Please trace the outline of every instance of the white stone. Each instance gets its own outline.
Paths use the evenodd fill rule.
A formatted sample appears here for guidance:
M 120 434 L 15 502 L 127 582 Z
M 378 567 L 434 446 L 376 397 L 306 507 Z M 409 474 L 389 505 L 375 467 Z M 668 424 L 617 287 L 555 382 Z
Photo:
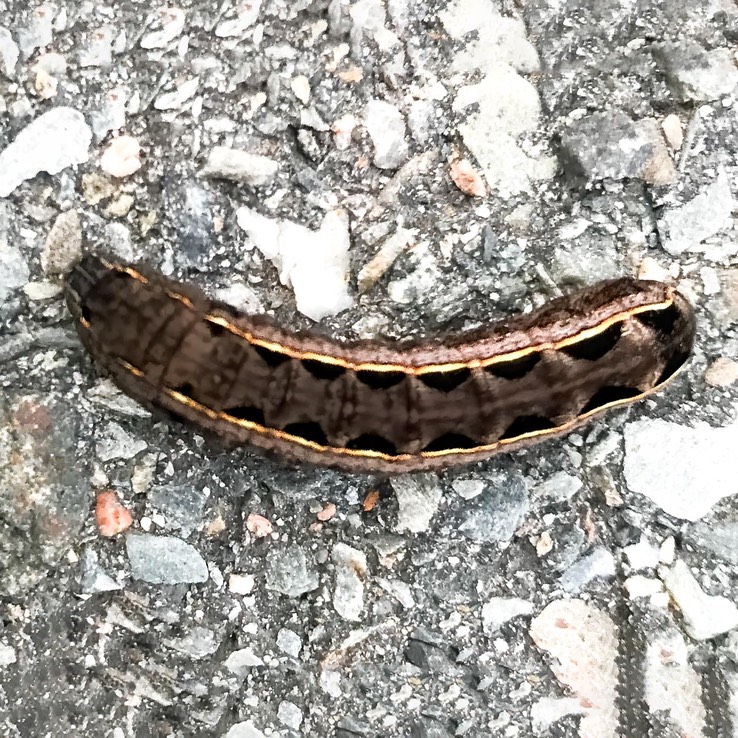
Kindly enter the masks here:
M 406 124 L 401 112 L 394 106 L 382 100 L 371 100 L 366 105 L 364 111 L 364 124 L 375 147 L 374 162 L 377 167 L 384 169 L 395 169 L 405 162 L 408 156 L 408 147 L 406 139 Z
M 482 606 L 482 622 L 486 633 L 493 634 L 497 632 L 503 624 L 517 617 L 532 614 L 534 607 L 532 602 L 520 598 L 510 597 L 492 597 Z
M 484 490 L 486 485 L 484 481 L 479 479 L 457 479 L 452 482 L 451 486 L 458 495 L 464 499 L 469 500 L 479 496 Z
M 223 665 L 233 673 L 239 676 L 246 676 L 249 672 L 251 668 L 256 667 L 263 666 L 264 662 L 260 657 L 256 656 L 250 648 L 243 648 L 230 653 Z
M 154 108 L 158 110 L 165 110 L 176 109 L 180 107 L 197 93 L 199 86 L 199 77 L 195 77 L 181 83 L 174 91 L 160 95 L 154 102 Z
M 23 182 L 34 177 L 40 172 L 56 174 L 68 167 L 85 162 L 89 159 L 89 149 L 92 138 L 92 132 L 81 113 L 69 107 L 56 107 L 43 114 L 26 126 L 0 154 L 0 197 L 7 197 Z
M 715 428 L 704 422 L 697 423 L 693 429 L 658 419 L 642 419 L 626 425 L 624 474 L 628 488 L 633 492 L 645 496 L 667 513 L 678 518 L 695 521 L 707 514 L 716 503 L 737 493 L 735 481 L 738 477 L 738 455 L 734 452 L 738 446 L 738 422 L 723 428 Z
M 184 11 L 176 7 L 170 7 L 159 11 L 161 25 L 161 29 L 144 35 L 140 42 L 141 48 L 148 49 L 163 48 L 180 35 L 184 29 L 186 17 Z
M 238 723 L 232 726 L 224 736 L 224 738 L 267 738 L 267 736 L 261 731 L 256 728 L 251 720 Z
M 562 471 L 555 473 L 536 486 L 534 490 L 534 497 L 542 497 L 562 502 L 568 500 L 572 497 L 582 488 L 583 484 L 579 478 Z
M 0 27 L 0 72 L 10 79 L 15 78 L 15 69 L 19 56 L 20 52 L 10 33 L 6 28 Z
M 316 321 L 351 307 L 352 299 L 348 292 L 349 256 L 350 242 L 347 213 L 341 209 L 327 213 L 319 230 L 315 231 L 288 220 L 270 219 L 244 206 L 237 211 L 237 222 L 256 246 L 278 269 L 281 283 L 293 287 L 298 310 Z
M 675 630 L 649 635 L 645 660 L 645 700 L 651 713 L 662 712 L 667 714 L 681 736 L 693 736 L 697 738 L 706 735 L 706 715 L 702 700 L 701 678 L 689 662 L 689 653 L 682 635 Z
M 578 733 L 589 738 L 611 738 L 618 735 L 618 714 L 616 706 L 618 644 L 615 625 L 607 614 L 580 600 L 559 600 L 550 604 L 531 622 L 530 633 L 537 646 L 549 653 L 554 660 L 553 671 L 559 682 L 573 691 L 576 699 L 562 698 L 554 701 L 551 697 L 535 704 L 533 710 L 540 722 L 544 716 L 554 717 L 558 709 L 559 717 L 565 714 L 583 714 Z
M 685 562 L 678 559 L 671 568 L 663 567 L 659 573 L 662 580 L 682 613 L 687 633 L 696 640 L 706 640 L 725 633 L 738 626 L 738 608 L 734 603 L 722 596 L 710 596 L 703 591 Z
M 632 570 L 640 570 L 652 568 L 656 568 L 660 562 L 660 552 L 656 547 L 650 544 L 646 538 L 642 536 L 638 543 L 630 545 L 624 548 L 624 553 Z
M 701 243 L 730 225 L 733 211 L 737 206 L 731 190 L 729 178 L 725 171 L 721 170 L 716 180 L 695 197 L 681 206 L 668 208 L 657 224 L 662 237 L 664 247 L 669 254 L 678 255 L 686 251 L 699 251 Z
M 262 0 L 250 0 L 249 2 L 245 2 L 237 4 L 237 15 L 235 19 L 227 20 L 220 23 L 216 26 L 215 33 L 216 37 L 232 37 L 239 36 L 246 30 L 255 23 L 258 18 L 261 8 Z
M 130 459 L 134 457 L 139 453 L 147 448 L 147 444 L 142 439 L 137 439 L 123 429 L 119 424 L 110 422 L 97 442 L 96 448 L 98 458 L 102 461 L 110 461 L 116 459 Z
M 662 583 L 658 580 L 640 575 L 635 575 L 625 579 L 624 586 L 631 600 L 646 597 L 651 597 L 663 591 Z

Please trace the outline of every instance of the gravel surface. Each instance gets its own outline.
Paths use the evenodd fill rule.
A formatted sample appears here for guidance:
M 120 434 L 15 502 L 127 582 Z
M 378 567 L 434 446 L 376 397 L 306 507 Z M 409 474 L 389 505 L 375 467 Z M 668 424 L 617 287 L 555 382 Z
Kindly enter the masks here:
M 0 736 L 19 737 L 225 736 L 229 738 L 366 737 L 726 738 L 738 735 L 738 145 L 738 7 L 733 0 L 238 0 L 137 3 L 0 0 Z M 381 478 L 292 466 L 248 449 L 232 449 L 149 415 L 98 374 L 79 344 L 61 296 L 61 278 L 82 252 L 99 249 L 152 264 L 253 312 L 267 312 L 294 329 L 315 325 L 331 337 L 410 337 L 474 327 L 582 284 L 626 273 L 676 282 L 697 308 L 699 340 L 690 367 L 664 393 L 556 441 L 447 473 Z

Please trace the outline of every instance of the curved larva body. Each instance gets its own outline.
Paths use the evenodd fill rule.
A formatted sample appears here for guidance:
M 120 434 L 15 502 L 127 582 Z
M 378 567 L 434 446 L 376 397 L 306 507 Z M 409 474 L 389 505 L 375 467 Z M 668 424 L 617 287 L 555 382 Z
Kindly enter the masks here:
M 278 451 L 286 457 L 357 471 L 401 472 L 445 467 L 474 460 L 568 431 L 604 410 L 640 399 L 667 383 L 690 356 L 695 332 L 694 314 L 687 300 L 662 283 L 623 279 L 604 282 L 552 302 L 535 312 L 491 325 L 485 330 L 431 342 L 394 344 L 378 341 L 339 343 L 315 334 L 287 332 L 265 317 L 244 315 L 226 305 L 210 300 L 196 287 L 178 284 L 155 272 L 86 256 L 69 274 L 66 298 L 85 346 L 125 392 L 145 404 L 165 410 L 231 440 Z

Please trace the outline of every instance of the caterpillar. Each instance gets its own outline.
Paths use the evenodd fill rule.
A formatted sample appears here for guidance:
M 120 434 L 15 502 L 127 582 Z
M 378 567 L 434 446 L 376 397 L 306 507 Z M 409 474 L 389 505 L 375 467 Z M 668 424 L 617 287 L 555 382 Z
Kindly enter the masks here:
M 276 452 L 289 459 L 362 472 L 396 473 L 442 468 L 467 463 L 568 432 L 609 409 L 637 401 L 663 388 L 689 359 L 695 336 L 695 317 L 689 301 L 670 286 L 657 282 L 622 278 L 599 283 L 550 302 L 535 311 L 491 324 L 483 329 L 423 341 L 393 342 L 378 340 L 339 342 L 316 333 L 287 331 L 265 316 L 245 314 L 228 305 L 211 299 L 195 286 L 178 283 L 146 267 L 118 263 L 88 254 L 67 274 L 65 297 L 84 346 L 123 391 L 143 404 L 237 443 L 245 443 Z

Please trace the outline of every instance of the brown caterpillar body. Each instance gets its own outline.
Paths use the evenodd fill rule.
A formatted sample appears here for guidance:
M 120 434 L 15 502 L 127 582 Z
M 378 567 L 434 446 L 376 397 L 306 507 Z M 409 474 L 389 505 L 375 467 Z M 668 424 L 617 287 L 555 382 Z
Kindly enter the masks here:
M 194 286 L 179 284 L 149 269 L 113 263 L 88 255 L 69 273 L 65 293 L 84 345 L 126 393 L 148 406 L 159 408 L 234 441 L 276 451 L 289 458 L 356 471 L 393 473 L 441 468 L 481 459 L 565 432 L 610 408 L 638 400 L 663 387 L 685 363 L 691 352 L 695 331 L 694 312 L 686 299 L 665 284 L 627 279 L 609 280 L 553 301 L 536 311 L 440 341 L 391 344 L 379 341 L 339 343 L 315 334 L 288 332 L 266 317 L 246 315 L 208 298 Z

